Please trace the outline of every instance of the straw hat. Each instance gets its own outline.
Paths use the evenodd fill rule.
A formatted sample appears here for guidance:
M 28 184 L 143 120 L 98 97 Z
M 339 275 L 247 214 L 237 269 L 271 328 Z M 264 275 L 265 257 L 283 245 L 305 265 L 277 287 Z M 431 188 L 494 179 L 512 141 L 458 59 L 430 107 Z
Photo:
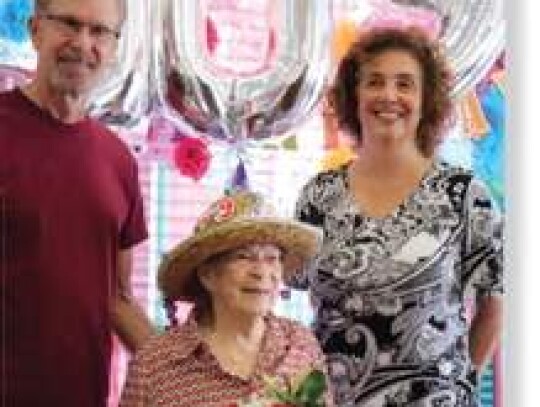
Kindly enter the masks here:
M 158 285 L 167 300 L 190 299 L 189 287 L 196 268 L 212 256 L 253 243 L 273 243 L 284 250 L 284 272 L 285 278 L 293 274 L 315 255 L 320 246 L 322 237 L 319 229 L 301 222 L 277 217 L 274 208 L 264 202 L 261 196 L 252 192 L 242 191 L 224 197 L 213 203 L 197 222 L 193 234 L 165 256 L 158 270 Z

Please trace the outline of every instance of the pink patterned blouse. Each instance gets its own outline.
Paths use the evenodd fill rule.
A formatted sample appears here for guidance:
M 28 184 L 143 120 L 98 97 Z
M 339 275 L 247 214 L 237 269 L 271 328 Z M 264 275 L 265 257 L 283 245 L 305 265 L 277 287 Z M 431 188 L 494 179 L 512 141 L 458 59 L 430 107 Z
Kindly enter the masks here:
M 244 379 L 224 371 L 198 333 L 195 320 L 189 320 L 186 324 L 174 328 L 162 335 L 154 338 L 137 353 L 130 363 L 127 380 L 121 398 L 120 407 L 225 407 L 233 407 L 240 400 L 247 399 L 253 393 L 264 394 L 264 386 L 261 377 L 271 377 L 286 382 L 311 369 L 320 369 L 326 372 L 323 355 L 317 342 L 311 331 L 294 321 L 270 315 L 267 319 L 267 327 L 254 373 L 250 379 Z M 327 405 L 332 404 L 327 395 Z

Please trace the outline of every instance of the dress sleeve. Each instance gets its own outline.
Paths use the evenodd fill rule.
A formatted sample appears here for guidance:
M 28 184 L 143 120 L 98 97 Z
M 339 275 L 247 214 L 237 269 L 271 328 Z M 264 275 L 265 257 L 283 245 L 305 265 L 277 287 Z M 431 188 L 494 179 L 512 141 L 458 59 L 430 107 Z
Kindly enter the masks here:
M 477 299 L 485 296 L 503 294 L 503 218 L 498 208 L 490 196 L 486 186 L 480 180 L 472 178 L 465 199 L 465 225 L 466 229 L 462 263 L 462 282 L 465 287 L 471 287 L 475 290 Z
M 295 218 L 300 221 L 319 227 L 323 227 L 324 216 L 320 209 L 317 197 L 317 179 L 315 178 L 306 184 L 301 190 L 295 206 Z
M 295 206 L 295 210 L 294 217 L 299 221 L 315 226 L 320 227 L 323 225 L 324 217 L 317 204 L 316 196 L 316 179 L 311 179 L 301 190 Z M 302 290 L 307 290 L 309 287 L 308 274 L 311 264 L 308 264 L 301 270 L 286 280 L 286 285 L 292 288 Z
M 143 360 L 136 354 L 129 364 L 126 382 L 122 392 L 121 399 L 118 407 L 149 407 L 150 405 L 148 400 L 149 394 L 149 374 L 145 368 Z

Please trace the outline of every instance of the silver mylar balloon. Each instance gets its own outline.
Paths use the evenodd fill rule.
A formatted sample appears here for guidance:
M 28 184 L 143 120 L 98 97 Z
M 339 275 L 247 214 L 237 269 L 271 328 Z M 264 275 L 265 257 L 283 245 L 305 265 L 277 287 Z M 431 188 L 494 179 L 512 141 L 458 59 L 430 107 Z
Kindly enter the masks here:
M 454 98 L 458 98 L 481 81 L 503 51 L 505 43 L 505 21 L 503 13 L 503 0 L 335 0 L 335 6 L 344 10 L 345 14 L 363 10 L 360 20 L 367 19 L 370 24 L 376 24 L 376 20 L 380 15 L 382 20 L 387 19 L 389 13 L 395 13 L 395 18 L 397 22 L 403 13 L 403 20 L 407 21 L 407 14 L 411 15 L 416 12 L 435 13 L 440 21 L 441 30 L 438 34 L 439 38 L 444 45 L 455 75 L 454 85 L 452 91 Z M 363 21 L 357 21 L 361 27 Z
M 457 98 L 472 88 L 481 81 L 503 51 L 505 44 L 505 21 L 503 13 L 503 0 L 433 0 L 432 5 L 443 18 L 443 30 L 441 34 L 441 39 L 445 45 L 455 74 L 455 80 L 453 88 L 453 95 Z
M 208 0 L 204 1 L 161 0 L 157 16 L 165 48 L 155 50 L 154 80 L 157 84 L 157 96 L 159 103 L 168 116 L 214 138 L 220 138 L 234 144 L 243 141 L 260 139 L 285 132 L 308 116 L 319 100 L 330 64 L 329 47 L 332 17 L 330 0 L 272 0 L 247 2 L 243 0 L 216 1 Z M 219 22 L 209 19 L 211 7 L 232 8 L 233 12 L 229 17 L 233 24 L 232 30 L 246 39 L 246 33 L 240 31 L 254 29 L 259 34 L 267 28 L 267 42 L 263 36 L 259 47 L 253 49 L 253 53 L 258 55 L 261 62 L 251 61 L 249 56 L 235 48 L 234 38 L 229 44 L 229 59 L 210 50 L 212 41 L 218 41 L 231 34 L 230 27 L 220 31 Z M 248 8 L 259 6 L 269 8 L 268 20 L 246 17 Z M 239 52 L 238 61 L 235 60 L 235 51 Z
M 122 34 L 119 41 L 116 59 L 114 63 L 103 82 L 93 91 L 89 104 L 90 113 L 110 125 L 118 127 L 132 127 L 138 124 L 150 111 L 150 89 L 149 80 L 151 65 L 151 45 L 152 41 L 151 24 L 152 0 L 126 0 L 126 19 L 122 28 Z

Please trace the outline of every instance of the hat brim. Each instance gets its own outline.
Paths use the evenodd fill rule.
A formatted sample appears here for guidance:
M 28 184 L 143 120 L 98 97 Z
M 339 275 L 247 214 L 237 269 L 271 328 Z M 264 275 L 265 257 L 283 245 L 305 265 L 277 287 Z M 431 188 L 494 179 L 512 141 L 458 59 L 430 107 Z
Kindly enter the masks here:
M 321 246 L 322 234 L 320 229 L 304 223 L 273 218 L 259 218 L 255 220 L 235 220 L 214 228 L 206 234 L 204 231 L 196 234 L 179 244 L 168 254 L 164 258 L 158 270 L 158 286 L 167 300 L 189 299 L 189 293 L 187 288 L 197 267 L 213 256 L 253 243 L 270 243 L 276 245 L 284 250 L 284 278 L 289 277 L 303 267 L 317 252 Z

